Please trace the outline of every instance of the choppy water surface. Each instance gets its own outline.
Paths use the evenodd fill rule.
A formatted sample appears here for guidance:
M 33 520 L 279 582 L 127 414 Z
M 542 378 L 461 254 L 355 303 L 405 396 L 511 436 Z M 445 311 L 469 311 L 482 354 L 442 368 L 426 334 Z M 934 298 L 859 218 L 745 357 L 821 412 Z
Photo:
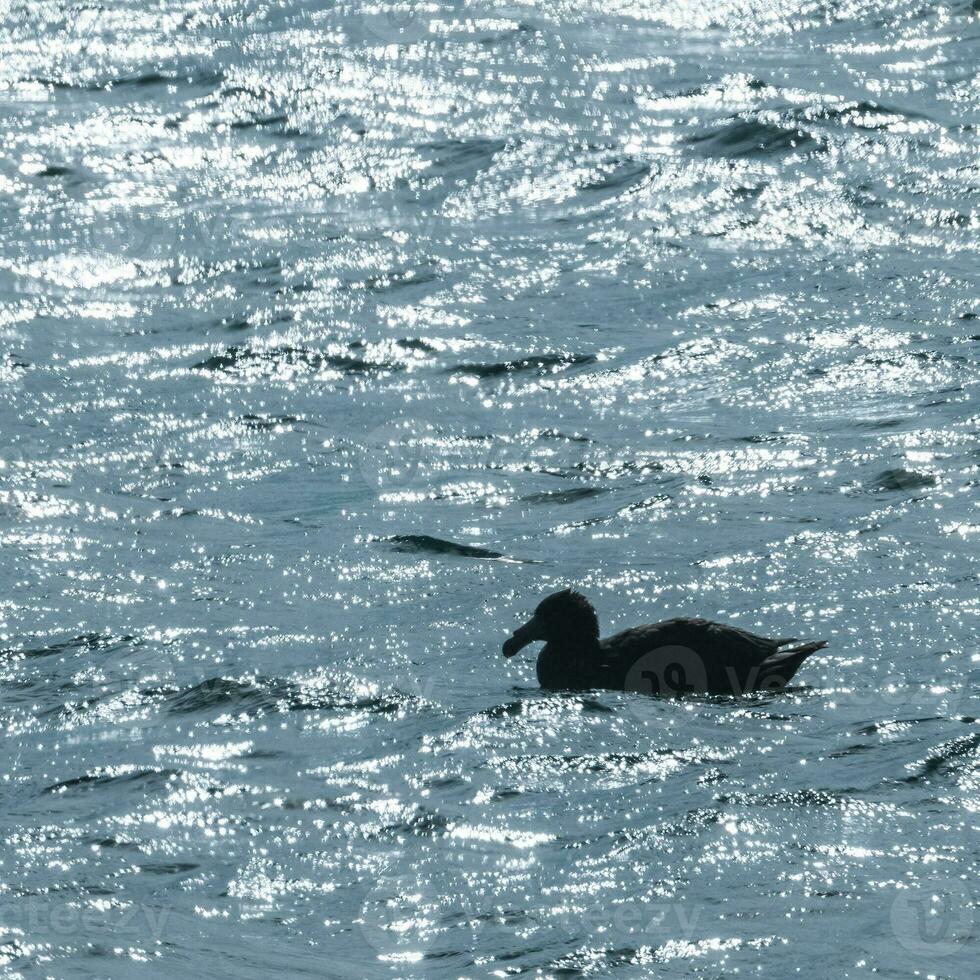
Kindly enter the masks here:
M 4 764 L 0 813 L 0 968 L 9 976 L 391 977 L 576 976 L 973 976 L 978 958 L 979 771 L 977 342 L 980 337 L 980 17 L 970 1 L 483 4 L 5 3 L 0 32 L 0 542 L 0 711 Z M 694 613 L 769 632 L 830 638 L 783 696 L 676 702 L 605 692 L 573 697 L 539 692 L 530 656 L 501 660 L 502 638 L 546 592 L 572 583 L 594 598 L 605 629 Z

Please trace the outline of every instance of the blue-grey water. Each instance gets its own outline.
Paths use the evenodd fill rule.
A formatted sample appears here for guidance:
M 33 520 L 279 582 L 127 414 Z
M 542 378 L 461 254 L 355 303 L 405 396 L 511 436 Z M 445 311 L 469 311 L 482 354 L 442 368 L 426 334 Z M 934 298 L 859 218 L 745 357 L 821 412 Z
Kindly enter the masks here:
M 980 12 L 976 0 L 740 0 L 585 3 L 42 2 L 0 6 L 0 968 L 7 977 L 793 977 L 974 977 L 980 954 L 980 589 L 980 414 Z M 676 615 L 704 615 L 765 633 L 829 639 L 782 695 L 670 701 L 614 692 L 542 693 L 532 651 L 504 662 L 499 644 L 544 594 L 569 584 L 591 596 L 605 632 Z

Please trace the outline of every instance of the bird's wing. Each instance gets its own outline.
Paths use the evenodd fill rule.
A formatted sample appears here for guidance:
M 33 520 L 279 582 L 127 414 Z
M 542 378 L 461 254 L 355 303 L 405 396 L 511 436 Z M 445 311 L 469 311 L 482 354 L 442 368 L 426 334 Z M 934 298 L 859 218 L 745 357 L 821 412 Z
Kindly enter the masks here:
M 675 619 L 626 630 L 601 641 L 599 656 L 594 666 L 595 686 L 673 694 L 702 691 L 740 694 L 777 681 L 784 685 L 805 657 L 823 646 L 822 641 L 787 650 L 779 648 L 787 641 L 760 636 L 738 628 L 701 619 Z
M 732 666 L 738 669 L 754 667 L 778 651 L 781 641 L 756 635 L 739 628 L 702 619 L 671 619 L 663 622 L 632 628 L 609 637 L 601 642 L 601 659 L 604 663 L 626 665 L 649 652 L 665 647 L 687 647 L 709 664 L 714 662 Z
M 715 649 L 729 651 L 729 659 L 739 659 L 749 664 L 757 664 L 776 653 L 782 643 L 787 641 L 760 636 L 730 625 L 709 623 L 708 630 L 710 638 L 709 643 Z

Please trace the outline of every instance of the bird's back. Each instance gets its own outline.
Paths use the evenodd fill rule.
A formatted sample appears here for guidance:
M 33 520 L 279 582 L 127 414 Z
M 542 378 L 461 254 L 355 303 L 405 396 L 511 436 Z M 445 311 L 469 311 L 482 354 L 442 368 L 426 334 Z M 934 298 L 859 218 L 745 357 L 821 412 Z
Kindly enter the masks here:
M 665 694 L 705 692 L 738 694 L 764 687 L 784 686 L 805 657 L 823 644 L 811 644 L 793 651 L 780 651 L 791 640 L 763 637 L 735 627 L 702 619 L 679 618 L 631 628 L 601 640 L 594 674 L 595 686 Z

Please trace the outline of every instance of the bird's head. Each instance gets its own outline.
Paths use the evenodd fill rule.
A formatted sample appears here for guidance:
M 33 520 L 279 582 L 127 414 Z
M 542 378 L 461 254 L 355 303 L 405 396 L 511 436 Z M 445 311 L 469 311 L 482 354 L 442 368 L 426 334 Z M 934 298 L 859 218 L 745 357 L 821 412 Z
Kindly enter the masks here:
M 539 603 L 531 619 L 512 634 L 503 645 L 504 657 L 512 657 L 531 642 L 538 641 L 553 642 L 572 647 L 596 644 L 599 637 L 599 628 L 597 615 L 589 600 L 581 594 L 570 589 L 566 589 L 549 596 Z

